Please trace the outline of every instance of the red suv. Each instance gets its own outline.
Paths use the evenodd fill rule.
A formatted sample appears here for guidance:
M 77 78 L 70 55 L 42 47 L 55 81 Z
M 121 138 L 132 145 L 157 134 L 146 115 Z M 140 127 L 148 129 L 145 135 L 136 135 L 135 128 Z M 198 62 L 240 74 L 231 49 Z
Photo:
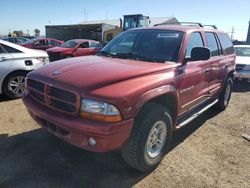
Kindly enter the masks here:
M 57 47 L 48 49 L 47 52 L 51 61 L 53 61 L 61 59 L 73 57 L 90 55 L 94 55 L 100 51 L 100 43 L 97 41 L 85 39 L 72 39 L 74 40 L 70 40 L 61 45 Z
M 37 39 L 32 39 L 27 41 L 23 43 L 20 43 L 19 45 L 29 48 L 42 50 L 46 50 L 50 48 L 58 46 L 64 43 L 64 42 L 59 40 L 48 38 L 35 38 Z
M 235 56 L 232 43 L 227 34 L 215 29 L 207 29 L 201 26 L 156 26 L 154 27 L 133 29 L 122 33 L 106 45 L 97 56 L 79 57 L 53 63 L 38 69 L 29 74 L 27 80 L 27 92 L 23 97 L 23 101 L 32 118 L 43 127 L 59 138 L 78 147 L 95 152 L 105 152 L 119 149 L 125 161 L 131 166 L 139 170 L 144 171 L 155 168 L 160 162 L 169 149 L 173 131 L 184 126 L 212 106 L 222 110 L 226 108 L 230 99 L 235 71 Z

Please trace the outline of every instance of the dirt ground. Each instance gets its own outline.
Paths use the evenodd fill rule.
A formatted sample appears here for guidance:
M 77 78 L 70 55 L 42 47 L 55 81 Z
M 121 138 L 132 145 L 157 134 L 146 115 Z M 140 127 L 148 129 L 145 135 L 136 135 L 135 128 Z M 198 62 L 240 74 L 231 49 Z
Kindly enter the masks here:
M 118 152 L 96 154 L 76 148 L 59 140 L 36 125 L 28 115 L 24 106 L 20 100 L 8 100 L 4 97 L 0 97 L 0 187 L 13 187 L 30 188 L 51 187 L 55 188 L 60 187 L 158 187 L 200 187 L 233 187 L 250 188 L 250 142 L 241 137 L 242 133 L 250 134 L 250 83 L 236 83 L 235 85 L 230 104 L 224 112 L 218 112 L 211 109 L 192 122 L 182 129 L 175 133 L 172 145 L 172 151 L 169 152 L 156 170 L 149 173 L 141 173 L 127 166 Z

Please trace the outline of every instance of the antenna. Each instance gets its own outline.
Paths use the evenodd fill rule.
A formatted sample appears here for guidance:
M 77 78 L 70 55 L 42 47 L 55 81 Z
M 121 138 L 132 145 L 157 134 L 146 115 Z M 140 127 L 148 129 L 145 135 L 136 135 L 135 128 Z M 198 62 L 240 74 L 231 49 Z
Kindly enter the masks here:
M 231 35 L 230 39 L 231 38 L 232 41 L 234 38 L 234 33 L 236 33 L 233 25 L 231 32 L 230 31 Z

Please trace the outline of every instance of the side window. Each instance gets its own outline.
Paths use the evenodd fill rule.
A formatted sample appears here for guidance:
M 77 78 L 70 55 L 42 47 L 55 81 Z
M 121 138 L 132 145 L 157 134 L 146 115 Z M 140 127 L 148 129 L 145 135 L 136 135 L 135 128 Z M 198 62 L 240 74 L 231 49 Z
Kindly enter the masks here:
M 89 42 L 84 42 L 80 44 L 80 47 L 83 48 L 89 48 Z
M 205 35 L 207 40 L 208 46 L 209 50 L 210 48 L 211 53 L 211 57 L 220 55 L 219 52 L 218 44 L 217 43 L 214 33 L 210 32 L 206 32 Z
M 191 50 L 195 47 L 204 47 L 203 41 L 200 33 L 199 32 L 195 32 L 191 34 L 187 47 L 186 52 L 186 58 L 190 58 L 191 56 Z
M 52 46 L 58 46 L 60 44 L 58 42 L 51 40 L 49 40 L 49 45 Z
M 46 40 L 41 40 L 38 42 L 38 46 L 44 46 L 48 45 L 48 41 Z
M 90 47 L 94 48 L 99 47 L 99 43 L 97 42 L 91 42 L 90 45 Z
M 219 39 L 221 43 L 223 49 L 226 53 L 227 54 L 233 54 L 234 52 L 234 50 L 232 42 L 229 37 L 226 33 L 220 33 L 218 36 Z
M 8 53 L 7 52 L 0 44 L 0 54 L 4 53 Z
M 1 44 L 4 49 L 9 53 L 21 53 L 23 52 L 16 49 L 9 46 L 7 46 L 3 44 Z

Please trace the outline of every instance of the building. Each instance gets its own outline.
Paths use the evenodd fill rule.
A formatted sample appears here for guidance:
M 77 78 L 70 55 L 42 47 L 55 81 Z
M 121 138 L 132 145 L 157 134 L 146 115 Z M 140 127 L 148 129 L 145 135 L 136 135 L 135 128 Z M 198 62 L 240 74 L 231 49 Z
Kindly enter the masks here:
M 250 22 L 249 20 L 249 25 L 248 30 L 246 42 L 247 45 L 250 45 Z
M 104 37 L 104 32 L 110 30 L 120 28 L 122 28 L 122 20 L 120 19 L 114 19 L 112 20 L 106 20 L 88 21 L 84 21 L 77 24 L 67 25 L 49 25 L 45 26 L 46 37 L 50 38 L 54 38 L 60 40 L 64 40 L 64 41 L 72 39 L 91 39 L 99 41 L 103 41 Z M 179 23 L 177 19 L 174 17 L 151 17 L 150 20 L 150 26 L 152 26 L 158 24 L 163 24 L 161 23 L 168 24 Z

